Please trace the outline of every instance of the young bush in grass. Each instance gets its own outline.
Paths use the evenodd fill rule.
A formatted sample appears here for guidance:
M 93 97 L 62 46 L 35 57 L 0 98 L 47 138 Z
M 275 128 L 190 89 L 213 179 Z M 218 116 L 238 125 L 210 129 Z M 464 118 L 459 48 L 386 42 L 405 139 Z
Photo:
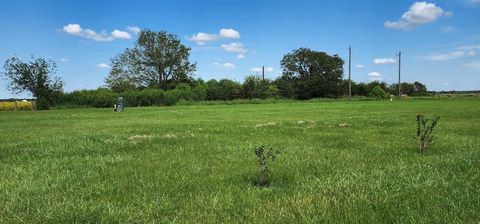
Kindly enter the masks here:
M 416 137 L 419 144 L 420 153 L 424 154 L 427 150 L 430 143 L 432 142 L 433 138 L 432 131 L 433 133 L 434 128 L 438 125 L 439 117 L 434 118 L 430 123 L 428 118 L 427 118 L 422 114 L 417 114 L 416 119 L 417 126 Z
M 379 100 L 383 100 L 387 98 L 388 96 L 388 94 L 379 86 L 375 86 L 372 90 L 372 95 L 378 99 Z
M 259 171 L 258 176 L 258 180 L 253 183 L 257 186 L 262 187 L 268 187 L 270 184 L 270 178 L 269 176 L 270 172 L 270 168 L 275 160 L 277 156 L 280 152 L 280 150 L 275 150 L 271 148 L 267 151 L 263 145 L 262 145 L 255 149 L 255 153 L 258 159 Z

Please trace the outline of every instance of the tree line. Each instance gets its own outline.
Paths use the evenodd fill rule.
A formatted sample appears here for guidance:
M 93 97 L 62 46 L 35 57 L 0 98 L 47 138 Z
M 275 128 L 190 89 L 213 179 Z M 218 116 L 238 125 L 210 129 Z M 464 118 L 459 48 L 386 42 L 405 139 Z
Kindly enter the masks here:
M 95 107 L 109 107 L 114 104 L 116 97 L 123 96 L 129 106 L 166 105 L 171 105 L 180 100 L 201 101 L 247 99 L 283 98 L 305 100 L 315 98 L 337 98 L 348 94 L 348 81 L 343 79 L 343 69 L 344 61 L 337 55 L 329 55 L 324 52 L 316 51 L 306 48 L 300 48 L 284 55 L 280 63 L 282 67 L 282 73 L 276 80 L 264 79 L 258 76 L 246 76 L 243 82 L 226 79 L 205 81 L 199 78 L 195 79 L 196 64 L 189 61 L 190 49 L 181 43 L 177 36 L 164 31 L 156 32 L 148 30 L 142 30 L 132 48 L 128 48 L 111 60 L 112 67 L 105 81 L 105 88 L 100 88 L 96 90 L 85 90 L 63 93 L 63 81 L 57 77 L 53 77 L 56 66 L 55 62 L 39 58 L 33 58 L 28 62 L 24 62 L 16 57 L 9 58 L 4 65 L 4 75 L 10 81 L 8 88 L 13 92 L 29 91 L 37 100 L 38 108 L 45 109 L 54 105 L 88 106 Z M 388 85 L 384 82 L 358 83 L 352 82 L 352 94 L 359 96 L 371 96 L 384 99 L 389 94 L 395 95 L 397 88 L 397 84 Z M 401 84 L 402 93 L 410 95 L 421 95 L 427 92 L 426 86 L 418 82 Z

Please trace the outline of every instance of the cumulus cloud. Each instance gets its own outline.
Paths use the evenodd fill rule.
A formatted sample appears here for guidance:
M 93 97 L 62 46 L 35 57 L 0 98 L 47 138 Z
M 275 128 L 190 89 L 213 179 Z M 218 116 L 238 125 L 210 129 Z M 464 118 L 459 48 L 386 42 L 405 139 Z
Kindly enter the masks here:
M 104 33 L 98 33 L 90 29 L 84 29 L 78 24 L 69 24 L 63 27 L 63 31 L 71 35 L 75 36 L 79 36 L 87 39 L 91 39 L 95 41 L 113 41 L 114 39 L 113 37 L 108 35 Z
M 259 73 L 262 72 L 262 67 L 254 67 L 250 70 L 253 72 Z M 264 68 L 265 72 L 272 72 L 274 71 L 273 67 L 266 67 Z
M 226 51 L 235 53 L 244 54 L 248 51 L 248 50 L 240 43 L 233 42 L 229 44 L 223 44 L 222 43 L 221 48 Z
M 70 61 L 66 58 L 60 58 L 59 60 L 62 62 L 67 62 Z
M 75 35 L 79 35 L 81 34 L 83 29 L 81 27 L 79 24 L 69 24 L 63 27 L 63 31 L 64 31 L 70 34 Z
M 211 42 L 223 39 L 239 39 L 241 34 L 237 31 L 233 29 L 229 28 L 221 28 L 218 34 L 211 34 L 203 32 L 200 32 L 189 37 L 186 38 L 189 40 L 195 42 L 200 45 L 204 45 L 208 42 Z
M 222 44 L 221 47 L 224 50 L 228 52 L 237 53 L 238 53 L 237 58 L 240 59 L 245 57 L 245 53 L 247 53 L 248 49 L 247 49 L 240 43 L 233 42 L 229 44 Z
M 98 68 L 106 69 L 111 67 L 107 64 L 105 63 L 101 63 L 97 65 L 97 69 Z
M 376 64 L 392 64 L 396 63 L 396 60 L 392 58 L 377 58 L 372 61 Z
M 128 26 L 127 29 L 130 33 L 139 34 L 141 32 L 141 28 L 140 28 L 136 26 Z
M 237 39 L 240 38 L 240 34 L 239 32 L 235 30 L 230 28 L 226 29 L 224 28 L 219 31 L 219 36 L 225 38 Z
M 421 2 L 414 2 L 410 7 L 408 11 L 404 13 L 400 19 L 396 21 L 386 21 L 383 26 L 390 29 L 395 29 L 408 30 L 412 29 L 420 25 L 430 23 L 435 21 L 443 16 L 447 17 L 451 17 L 453 15 L 452 12 L 447 12 L 433 3 Z
M 364 65 L 360 64 L 357 64 L 356 67 L 359 68 L 364 68 Z
M 476 55 L 476 51 L 472 50 L 458 50 L 452 52 L 441 54 L 435 54 L 429 55 L 424 57 L 425 60 L 432 61 L 445 61 L 457 59 L 463 57 L 470 56 L 474 56 Z
M 218 40 L 218 36 L 214 34 L 211 34 L 200 32 L 188 38 L 188 40 L 193 41 L 200 45 L 205 45 L 206 42 L 209 42 Z
M 220 68 L 228 69 L 232 69 L 236 67 L 236 65 L 228 62 L 227 63 L 223 63 L 215 62 L 212 64 Z
M 103 42 L 112 41 L 116 39 L 130 39 L 131 35 L 127 32 L 116 29 L 109 34 L 103 31 L 101 32 L 97 32 L 93 30 L 89 29 L 85 29 L 83 28 L 78 24 L 73 23 L 75 24 L 69 24 L 63 27 L 62 30 L 66 33 L 70 35 L 77 36 L 87 39 L 90 39 L 96 41 Z
M 382 74 L 381 74 L 377 72 L 370 72 L 369 74 L 368 72 L 369 79 L 372 80 L 381 80 L 383 79 Z
M 120 39 L 131 39 L 131 35 L 127 32 L 115 29 L 115 30 L 111 32 L 113 33 L 111 33 L 113 38 Z

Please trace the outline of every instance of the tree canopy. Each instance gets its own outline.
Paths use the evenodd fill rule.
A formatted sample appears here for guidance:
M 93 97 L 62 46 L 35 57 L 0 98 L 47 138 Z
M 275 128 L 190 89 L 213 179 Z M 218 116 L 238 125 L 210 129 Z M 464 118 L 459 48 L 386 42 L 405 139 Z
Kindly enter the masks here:
M 341 87 L 343 72 L 343 60 L 337 55 L 331 56 L 324 52 L 314 51 L 307 48 L 299 48 L 285 55 L 281 61 L 283 72 L 280 83 L 285 85 L 278 86 L 280 92 L 291 93 L 293 89 L 296 98 L 303 99 L 307 99 L 319 97 L 338 97 L 341 93 Z
M 40 109 L 45 109 L 52 105 L 54 100 L 54 97 L 62 92 L 64 83 L 60 78 L 51 76 L 56 72 L 56 65 L 54 61 L 46 60 L 42 58 L 36 58 L 32 57 L 31 61 L 27 62 L 23 62 L 17 57 L 14 57 L 7 59 L 4 65 L 4 74 L 9 81 L 8 88 L 12 93 L 30 92 L 37 100 L 37 107 Z
M 126 50 L 112 59 L 112 68 L 109 75 L 106 80 L 107 86 L 116 91 L 122 91 L 134 88 L 152 88 L 171 89 L 177 84 L 188 80 L 196 69 L 196 64 L 189 63 L 189 56 L 190 48 L 183 45 L 177 37 L 164 31 L 156 32 L 148 30 L 142 30 L 134 47 Z

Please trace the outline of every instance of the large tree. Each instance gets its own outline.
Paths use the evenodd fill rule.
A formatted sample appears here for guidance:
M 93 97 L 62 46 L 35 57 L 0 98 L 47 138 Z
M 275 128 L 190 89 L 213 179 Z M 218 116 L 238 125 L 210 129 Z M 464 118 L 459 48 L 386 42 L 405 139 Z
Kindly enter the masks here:
M 278 87 L 280 92 L 287 92 L 291 90 L 287 89 L 283 90 L 282 88 L 294 88 L 295 96 L 300 99 L 308 99 L 318 97 L 338 97 L 341 93 L 341 87 L 343 72 L 343 60 L 337 55 L 331 56 L 324 52 L 314 51 L 307 48 L 299 48 L 285 55 L 281 61 L 281 64 L 283 68 L 283 74 L 280 80 L 292 82 L 292 85 L 279 85 Z
M 57 77 L 52 77 L 56 70 L 56 65 L 54 61 L 37 58 L 32 57 L 31 61 L 27 62 L 23 62 L 17 57 L 14 57 L 7 59 L 4 65 L 4 74 L 9 81 L 8 88 L 12 93 L 30 92 L 37 100 L 37 109 L 48 109 L 48 107 L 54 103 L 54 98 L 63 91 L 63 81 Z
M 174 34 L 169 34 L 164 31 L 158 32 L 147 30 L 140 31 L 139 37 L 134 47 L 130 49 L 127 48 L 124 52 L 112 59 L 112 68 L 108 77 L 106 80 L 107 86 L 116 91 L 122 91 L 131 88 L 158 88 L 167 89 L 172 88 L 178 83 L 188 81 L 192 74 L 196 68 L 196 64 L 189 63 L 189 48 L 181 44 L 180 40 Z

